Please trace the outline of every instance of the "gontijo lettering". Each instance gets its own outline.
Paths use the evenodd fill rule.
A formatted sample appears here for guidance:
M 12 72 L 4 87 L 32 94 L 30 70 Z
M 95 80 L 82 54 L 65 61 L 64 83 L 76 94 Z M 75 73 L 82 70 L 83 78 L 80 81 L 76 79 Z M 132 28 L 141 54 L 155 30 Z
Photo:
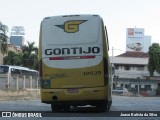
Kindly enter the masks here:
M 77 54 L 85 54 L 96 53 L 100 53 L 100 48 L 98 47 L 89 47 L 85 48 L 81 47 L 74 47 L 72 48 L 56 48 L 50 49 L 52 48 L 48 49 L 45 49 L 45 55 L 62 55 Z

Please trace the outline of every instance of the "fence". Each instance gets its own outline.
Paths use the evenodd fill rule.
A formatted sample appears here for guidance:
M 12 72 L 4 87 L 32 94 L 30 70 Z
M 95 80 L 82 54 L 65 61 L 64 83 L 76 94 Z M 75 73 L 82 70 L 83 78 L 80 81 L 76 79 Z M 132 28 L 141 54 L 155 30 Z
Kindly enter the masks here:
M 0 90 L 18 90 L 33 89 L 38 89 L 39 87 L 39 78 L 38 76 L 26 75 L 10 74 L 0 74 Z

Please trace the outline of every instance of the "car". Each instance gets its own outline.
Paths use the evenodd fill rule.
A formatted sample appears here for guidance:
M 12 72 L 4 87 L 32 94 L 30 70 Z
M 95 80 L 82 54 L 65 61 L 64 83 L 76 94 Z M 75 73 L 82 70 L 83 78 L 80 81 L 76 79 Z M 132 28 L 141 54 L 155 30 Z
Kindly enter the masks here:
M 160 89 L 157 89 L 156 91 L 156 95 L 160 95 Z
M 111 91 L 114 93 L 123 93 L 128 92 L 127 88 L 119 87 L 116 88 Z

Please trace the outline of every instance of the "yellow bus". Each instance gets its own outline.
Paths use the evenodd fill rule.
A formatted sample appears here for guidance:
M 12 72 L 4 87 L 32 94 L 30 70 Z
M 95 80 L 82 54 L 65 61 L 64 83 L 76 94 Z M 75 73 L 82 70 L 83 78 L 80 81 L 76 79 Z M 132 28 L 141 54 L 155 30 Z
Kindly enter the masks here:
M 111 66 L 108 53 L 109 47 L 107 32 L 104 25 L 102 18 L 98 15 L 67 15 L 63 16 L 59 16 L 47 17 L 42 20 L 40 30 L 39 53 L 39 69 L 41 85 L 41 101 L 44 103 L 51 104 L 52 111 L 70 110 L 70 106 L 78 106 L 91 105 L 97 107 L 96 109 L 100 111 L 109 111 L 112 102 L 111 85 L 112 85 Z

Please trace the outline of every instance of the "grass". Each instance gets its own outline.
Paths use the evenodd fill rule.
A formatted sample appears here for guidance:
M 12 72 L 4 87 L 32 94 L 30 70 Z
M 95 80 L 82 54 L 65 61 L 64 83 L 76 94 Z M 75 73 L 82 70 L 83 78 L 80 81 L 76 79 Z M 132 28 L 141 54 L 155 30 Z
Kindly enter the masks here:
M 40 90 L 38 89 L 28 89 L 24 90 L 18 90 L 20 91 L 12 90 L 0 90 L 0 101 L 5 101 L 20 100 L 24 100 L 35 99 L 39 99 L 40 97 Z

